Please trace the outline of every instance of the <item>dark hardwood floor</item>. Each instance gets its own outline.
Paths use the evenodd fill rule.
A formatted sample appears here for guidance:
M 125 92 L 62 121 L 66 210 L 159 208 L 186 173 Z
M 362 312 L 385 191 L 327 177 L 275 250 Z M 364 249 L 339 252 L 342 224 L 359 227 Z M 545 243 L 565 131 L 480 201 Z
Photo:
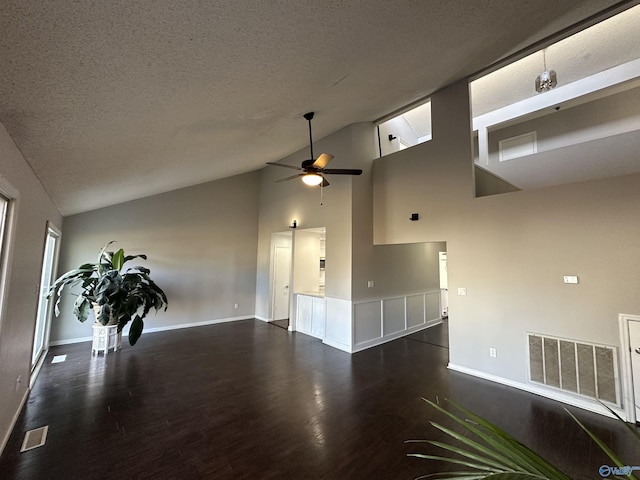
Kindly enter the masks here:
M 289 326 L 289 319 L 284 319 L 282 320 L 275 320 L 268 323 L 271 325 L 276 326 L 284 329 L 287 330 Z
M 443 439 L 429 424 L 430 419 L 448 423 L 420 398 L 451 398 L 488 418 L 561 466 L 576 479 L 598 479 L 598 466 L 610 463 L 556 402 L 447 370 L 448 349 L 441 346 L 446 335 L 435 328 L 351 355 L 324 345 L 319 340 L 256 321 L 243 321 L 143 335 L 135 347 L 124 344 L 121 352 L 92 358 L 88 342 L 52 348 L 0 460 L 0 479 L 410 479 L 439 469 L 437 463 L 405 456 L 410 452 L 438 452 L 426 444 L 404 444 L 407 439 Z M 638 447 L 618 422 L 571 407 L 586 424 L 604 438 L 627 461 L 640 465 Z M 50 425 L 46 445 L 24 453 L 18 453 L 25 431 L 45 425 Z M 66 362 L 51 364 L 52 355 L 68 354 Z

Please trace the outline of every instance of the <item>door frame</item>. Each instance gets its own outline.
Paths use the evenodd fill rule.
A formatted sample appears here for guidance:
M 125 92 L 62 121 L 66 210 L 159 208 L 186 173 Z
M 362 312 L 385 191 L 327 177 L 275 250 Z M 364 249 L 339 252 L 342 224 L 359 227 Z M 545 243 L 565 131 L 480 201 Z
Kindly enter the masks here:
M 289 267 L 288 272 L 289 282 L 288 282 L 287 309 L 288 313 L 286 318 L 290 318 L 290 308 L 291 284 L 291 262 L 292 258 L 291 251 L 291 246 L 283 245 L 273 245 L 273 270 L 271 284 L 272 282 L 271 293 L 271 313 L 270 317 L 272 321 L 279 320 L 276 316 L 276 309 L 277 303 L 276 298 L 278 294 L 276 287 L 278 273 L 278 263 L 279 251 L 286 251 L 285 255 L 289 257 Z
M 276 267 L 275 263 L 276 255 L 276 247 L 285 245 L 289 247 L 290 251 L 289 288 L 289 299 L 288 303 L 289 307 L 289 330 L 292 330 L 293 318 L 292 304 L 293 288 L 292 279 L 293 263 L 293 232 L 289 231 L 285 231 L 281 232 L 275 232 L 271 235 L 270 258 L 269 292 L 268 321 L 274 321 L 275 301 L 275 283 Z M 276 240 L 279 238 L 288 238 L 287 242 L 282 243 Z
M 37 306 L 31 345 L 31 360 L 33 360 L 34 349 L 36 340 L 37 324 L 39 319 L 41 300 L 40 295 L 43 295 L 42 288 L 42 275 L 44 271 L 44 264 L 48 241 L 50 237 L 56 238 L 51 265 L 51 280 L 53 281 L 56 277 L 62 232 L 52 222 L 47 221 L 42 251 L 40 279 L 38 286 L 38 306 Z M 52 298 L 46 302 L 46 310 L 43 314 L 45 319 L 42 350 L 34 364 L 30 365 L 30 387 L 34 383 L 49 348 L 49 341 L 52 319 L 54 298 Z
M 623 407 L 626 417 L 627 422 L 634 423 L 640 420 L 636 415 L 635 403 L 640 403 L 640 398 L 636 399 L 633 385 L 632 356 L 631 346 L 629 332 L 629 326 L 630 322 L 640 322 L 640 315 L 623 314 L 619 314 L 619 325 L 621 345 L 621 377 L 623 401 Z

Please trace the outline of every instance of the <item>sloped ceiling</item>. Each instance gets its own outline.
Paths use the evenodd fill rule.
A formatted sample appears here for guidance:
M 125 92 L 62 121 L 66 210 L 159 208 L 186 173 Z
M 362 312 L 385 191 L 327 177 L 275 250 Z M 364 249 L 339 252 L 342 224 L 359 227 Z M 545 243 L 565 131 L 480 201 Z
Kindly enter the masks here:
M 0 4 L 0 119 L 64 216 L 261 168 L 266 161 L 276 161 L 306 146 L 308 136 L 302 113 L 315 110 L 314 137 L 319 139 L 353 123 L 374 120 L 619 2 L 603 0 L 541 0 L 534 2 L 514 0 L 367 1 L 363 2 L 329 0 L 192 2 L 188 0 L 84 1 L 3 0 Z M 332 167 L 348 167 L 348 159 L 335 159 Z

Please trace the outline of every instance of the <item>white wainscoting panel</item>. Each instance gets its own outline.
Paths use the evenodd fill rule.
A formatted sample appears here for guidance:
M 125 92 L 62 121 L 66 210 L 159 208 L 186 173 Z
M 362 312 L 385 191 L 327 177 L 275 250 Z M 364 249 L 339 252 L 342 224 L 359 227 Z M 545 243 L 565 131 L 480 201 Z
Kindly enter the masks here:
M 411 295 L 406 297 L 407 328 L 417 327 L 417 326 L 426 324 L 425 295 L 422 294 L 418 295 Z
M 317 338 L 323 339 L 325 334 L 326 310 L 326 299 L 322 297 L 303 295 L 298 294 L 296 297 L 296 330 L 302 333 L 313 336 Z
M 440 311 L 440 291 L 436 290 L 423 293 L 377 299 L 371 299 L 355 302 L 353 306 L 353 316 L 354 334 L 352 352 L 358 351 L 378 345 L 415 332 L 441 322 Z
M 437 291 L 429 292 L 425 294 L 425 302 L 426 308 L 425 317 L 427 322 L 431 321 L 435 319 L 441 319 L 441 307 L 440 303 L 441 299 L 440 292 L 439 290 Z
M 314 297 L 312 301 L 312 314 L 311 335 L 320 339 L 324 338 L 325 333 L 326 311 L 326 302 L 324 298 Z
M 350 353 L 352 350 L 352 301 L 330 297 L 325 297 L 326 303 L 326 316 L 324 337 L 323 342 L 328 345 Z
M 312 301 L 312 297 L 303 295 L 296 295 L 296 330 L 306 334 L 311 334 Z
M 389 335 L 406 330 L 405 298 L 405 297 L 386 299 L 382 301 L 383 309 L 383 336 Z
M 354 345 L 382 337 L 382 323 L 381 300 L 373 300 L 354 304 L 354 337 L 353 341 Z

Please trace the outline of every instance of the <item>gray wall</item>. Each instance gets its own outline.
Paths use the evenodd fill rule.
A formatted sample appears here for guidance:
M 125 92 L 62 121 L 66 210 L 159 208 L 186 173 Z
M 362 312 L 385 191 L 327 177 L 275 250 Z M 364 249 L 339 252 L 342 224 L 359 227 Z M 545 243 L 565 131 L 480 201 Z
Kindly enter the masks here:
M 253 317 L 255 308 L 255 273 L 257 242 L 258 206 L 258 173 L 254 172 L 154 196 L 65 218 L 65 234 L 60 259 L 59 272 L 66 271 L 88 261 L 96 261 L 99 250 L 107 241 L 116 240 L 115 248 L 123 247 L 126 253 L 146 253 L 149 261 L 141 262 L 151 269 L 152 277 L 168 296 L 169 309 L 156 315 L 152 312 L 145 321 L 145 328 L 164 327 L 241 317 Z M 91 321 L 81 325 L 71 313 L 71 302 L 67 302 L 60 318 L 54 319 L 51 340 L 57 341 L 91 336 Z
M 439 251 L 446 251 L 447 247 L 445 242 L 436 242 L 432 243 L 401 244 L 389 245 L 376 245 L 374 248 L 375 262 L 374 287 L 370 289 L 369 297 L 376 297 L 381 298 L 439 290 Z
M 10 433 L 9 429 L 25 394 L 29 383 L 32 347 L 36 316 L 38 293 L 47 220 L 60 228 L 62 224 L 62 218 L 3 126 L 0 123 L 0 174 L 19 194 L 16 211 L 14 236 L 12 240 L 12 254 L 9 258 L 9 271 L 7 279 L 7 289 L 0 324 L 0 448 L 4 447 L 4 442 Z M 16 387 L 16 378 L 21 375 L 21 383 Z
M 619 346 L 618 313 L 640 314 L 640 208 L 640 175 L 630 175 L 563 186 L 478 198 L 474 198 L 468 90 L 464 81 L 445 89 L 432 97 L 434 140 L 374 161 L 374 235 L 376 243 L 404 243 L 445 240 L 448 244 L 450 360 L 453 364 L 523 383 L 527 381 L 525 332 L 529 331 Z M 564 285 L 562 275 L 579 275 L 580 285 Z M 420 212 L 422 220 L 408 223 L 405 218 L 411 211 Z M 466 287 L 468 296 L 456 296 L 457 287 Z M 489 358 L 489 347 L 497 348 L 497 358 Z

